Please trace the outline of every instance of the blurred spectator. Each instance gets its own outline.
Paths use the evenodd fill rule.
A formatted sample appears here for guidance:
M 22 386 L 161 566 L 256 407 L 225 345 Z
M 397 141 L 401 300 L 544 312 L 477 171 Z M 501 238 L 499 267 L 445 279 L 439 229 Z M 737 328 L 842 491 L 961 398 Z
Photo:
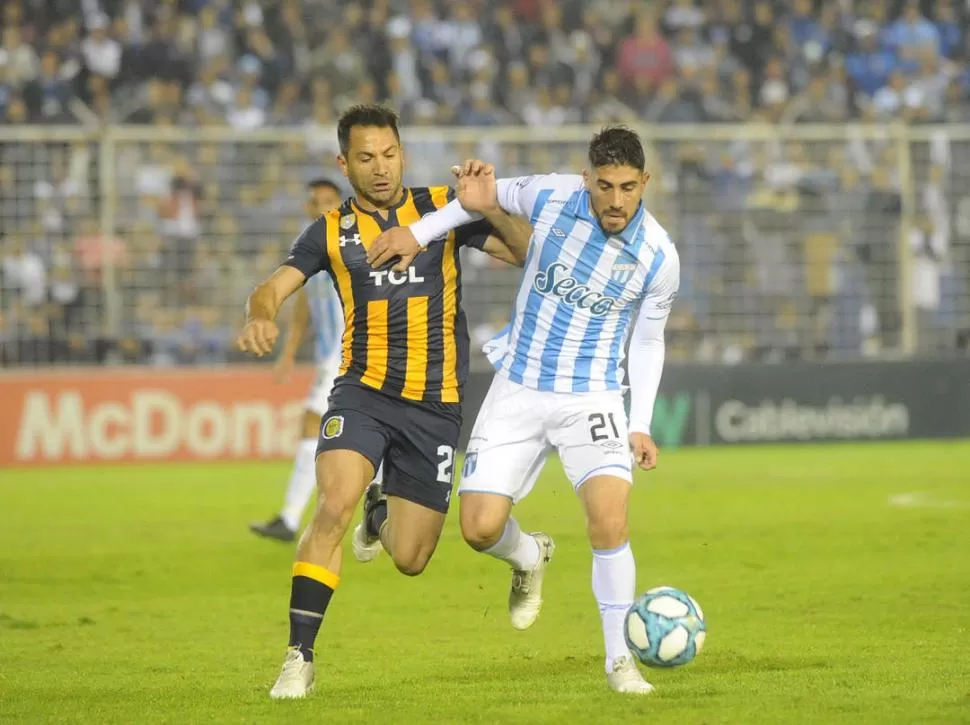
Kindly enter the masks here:
M 659 33 L 654 17 L 647 11 L 643 11 L 637 18 L 634 33 L 623 40 L 619 47 L 617 63 L 621 76 L 628 84 L 639 87 L 658 88 L 674 71 L 673 58 L 668 41 Z
M 940 32 L 937 27 L 921 14 L 920 4 L 918 0 L 906 0 L 902 16 L 888 27 L 884 35 L 884 42 L 888 49 L 894 52 L 904 62 L 915 61 L 916 55 L 924 48 L 929 46 L 938 53 L 940 49 Z
M 39 63 L 37 53 L 33 47 L 23 41 L 20 28 L 12 26 L 6 26 L 2 34 L 2 45 L 0 45 L 0 69 L 2 69 L 5 80 L 15 87 L 21 87 L 35 78 L 38 72 Z
M 107 34 L 108 22 L 106 17 L 99 15 L 90 21 L 89 26 L 90 34 L 81 44 L 81 51 L 86 69 L 91 73 L 109 79 L 113 79 L 119 74 L 122 56 L 122 46 Z
M 448 160 L 476 154 L 500 160 L 504 174 L 573 170 L 586 164 L 579 143 L 521 145 L 484 142 L 471 130 L 461 144 L 433 131 L 439 124 L 478 127 L 521 124 L 541 132 L 573 123 L 846 123 L 847 143 L 794 144 L 748 137 L 702 144 L 664 141 L 651 150 L 651 204 L 683 243 L 690 271 L 682 330 L 701 336 L 727 336 L 711 344 L 739 356 L 758 349 L 785 350 L 795 336 L 822 347 L 838 319 L 860 319 L 869 344 L 895 345 L 899 327 L 895 280 L 900 243 L 909 244 L 938 287 L 921 282 L 928 324 L 956 307 L 970 325 L 970 307 L 948 303 L 970 263 L 970 224 L 953 222 L 953 240 L 944 244 L 942 214 L 921 206 L 911 238 L 901 241 L 901 169 L 889 123 L 970 123 L 968 6 L 965 2 L 770 0 L 559 0 L 376 0 L 366 3 L 331 0 L 57 0 L 53 2 L 10 0 L 0 16 L 0 124 L 132 123 L 162 127 L 226 126 L 225 137 L 206 134 L 204 142 L 118 143 L 113 172 L 120 193 L 113 216 L 117 234 L 100 235 L 102 170 L 95 145 L 0 143 L 0 342 L 30 346 L 34 357 L 94 355 L 72 335 L 95 324 L 101 269 L 117 264 L 125 310 L 118 350 L 125 360 L 216 361 L 225 342 L 226 301 L 244 297 L 257 269 L 294 235 L 303 183 L 322 172 L 337 177 L 334 120 L 351 103 L 379 100 L 395 105 L 415 135 L 409 142 L 408 183 L 435 184 L 445 181 Z M 919 192 L 930 155 L 949 216 L 966 218 L 965 171 L 970 143 L 937 138 L 914 144 L 910 160 Z M 238 142 L 235 132 L 276 127 L 300 129 L 274 145 Z M 468 253 L 470 279 L 492 263 Z M 475 326 L 492 322 L 491 301 L 476 313 Z

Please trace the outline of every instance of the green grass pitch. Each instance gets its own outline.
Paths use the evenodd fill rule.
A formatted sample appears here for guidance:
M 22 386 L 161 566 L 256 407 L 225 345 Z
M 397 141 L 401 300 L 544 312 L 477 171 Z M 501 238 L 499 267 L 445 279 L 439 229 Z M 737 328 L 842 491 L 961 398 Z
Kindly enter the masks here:
M 939 443 L 685 450 L 664 452 L 659 472 L 638 476 L 630 513 L 640 589 L 671 583 L 693 594 L 705 609 L 709 630 L 705 652 L 687 668 L 647 672 L 658 693 L 642 700 L 608 692 L 602 672 L 599 620 L 590 590 L 590 557 L 578 504 L 554 460 L 518 515 L 526 528 L 551 532 L 559 546 L 547 576 L 545 608 L 537 624 L 526 633 L 511 630 L 505 609 L 509 574 L 496 561 L 472 553 L 460 540 L 454 511 L 430 569 L 415 580 L 399 576 L 385 556 L 366 566 L 349 560 L 318 644 L 317 689 L 307 701 L 275 703 L 267 699 L 284 651 L 291 547 L 252 538 L 245 525 L 274 511 L 289 471 L 286 464 L 133 466 L 0 471 L 0 723 L 393 723 L 799 723 L 970 723 L 970 443 Z

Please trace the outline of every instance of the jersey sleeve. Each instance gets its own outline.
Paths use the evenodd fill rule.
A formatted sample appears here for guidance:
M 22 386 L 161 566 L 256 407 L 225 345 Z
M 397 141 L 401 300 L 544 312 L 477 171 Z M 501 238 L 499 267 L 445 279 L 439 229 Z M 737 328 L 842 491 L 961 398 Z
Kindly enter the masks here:
M 676 249 L 672 247 L 665 251 L 663 261 L 653 278 L 649 280 L 641 310 L 641 316 L 646 315 L 648 320 L 657 321 L 665 321 L 669 315 L 678 293 L 680 284 L 680 261 Z
M 647 288 L 630 340 L 628 360 L 628 376 L 631 398 L 629 431 L 650 435 L 650 428 L 665 359 L 664 329 L 679 288 L 680 280 L 680 262 L 675 250 L 671 249 Z
M 321 271 L 328 271 L 330 266 L 329 256 L 327 246 L 327 224 L 326 217 L 322 217 L 304 228 L 301 233 L 292 244 L 287 257 L 283 264 L 297 269 L 309 278 Z
M 534 223 L 539 200 L 544 191 L 548 191 L 554 188 L 554 175 L 533 175 L 497 180 L 497 192 L 499 205 L 509 213 L 527 218 Z
M 498 205 L 510 214 L 526 217 L 534 224 L 537 210 L 541 210 L 543 199 L 548 198 L 554 187 L 552 183 L 554 175 L 535 175 L 496 180 Z M 440 209 L 423 217 L 408 227 L 421 247 L 425 247 L 432 241 L 442 237 L 449 232 L 460 227 L 483 219 L 480 214 L 466 211 L 455 198 Z

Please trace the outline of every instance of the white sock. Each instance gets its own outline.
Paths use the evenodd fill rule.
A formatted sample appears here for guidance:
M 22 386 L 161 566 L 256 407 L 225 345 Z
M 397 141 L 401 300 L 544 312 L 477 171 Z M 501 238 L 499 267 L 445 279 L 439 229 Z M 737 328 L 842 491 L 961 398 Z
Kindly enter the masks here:
M 299 529 L 303 513 L 316 488 L 315 463 L 317 442 L 317 438 L 305 438 L 299 442 L 293 468 L 284 501 L 284 506 L 280 514 L 287 527 L 294 531 Z
M 606 673 L 612 672 L 612 664 L 617 657 L 631 656 L 624 637 L 625 614 L 634 601 L 636 584 L 636 566 L 631 547 L 628 542 L 613 550 L 593 550 L 592 577 L 592 589 L 598 604 L 602 622 L 606 654 Z
M 509 563 L 515 570 L 530 571 L 538 564 L 541 553 L 539 543 L 533 536 L 523 533 L 515 518 L 509 518 L 499 540 L 492 546 L 481 552 Z

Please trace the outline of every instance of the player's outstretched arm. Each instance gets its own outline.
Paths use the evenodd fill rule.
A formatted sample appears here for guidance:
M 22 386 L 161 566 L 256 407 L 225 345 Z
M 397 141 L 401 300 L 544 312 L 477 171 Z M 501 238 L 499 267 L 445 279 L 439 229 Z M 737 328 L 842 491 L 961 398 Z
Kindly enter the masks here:
M 374 241 L 368 251 L 368 262 L 375 268 L 382 266 L 395 257 L 401 258 L 393 269 L 400 271 L 405 270 L 417 254 L 424 249 L 434 240 L 444 237 L 453 230 L 484 218 L 483 214 L 475 208 L 481 204 L 498 207 L 509 214 L 531 217 L 539 189 L 546 179 L 545 175 L 494 180 L 495 198 L 465 196 L 465 200 L 457 198 L 440 209 L 423 217 L 407 227 L 393 228 L 385 232 Z M 459 179 L 467 175 L 494 177 L 494 167 L 479 160 L 469 160 L 458 170 Z
M 306 278 L 303 272 L 292 266 L 284 265 L 277 269 L 272 276 L 258 286 L 248 298 L 246 307 L 247 317 L 245 326 L 237 339 L 237 347 L 244 352 L 249 352 L 261 357 L 271 352 L 280 332 L 275 321 L 280 308 L 285 300 L 303 285 Z
M 680 273 L 679 260 L 675 251 L 671 250 L 653 281 L 641 306 L 630 340 L 628 363 L 628 374 L 631 396 L 630 423 L 630 441 L 636 462 L 642 470 L 651 470 L 657 466 L 658 450 L 650 434 L 652 418 L 660 383 L 665 357 L 664 329 L 679 287 Z

